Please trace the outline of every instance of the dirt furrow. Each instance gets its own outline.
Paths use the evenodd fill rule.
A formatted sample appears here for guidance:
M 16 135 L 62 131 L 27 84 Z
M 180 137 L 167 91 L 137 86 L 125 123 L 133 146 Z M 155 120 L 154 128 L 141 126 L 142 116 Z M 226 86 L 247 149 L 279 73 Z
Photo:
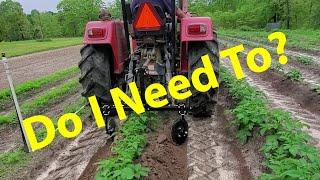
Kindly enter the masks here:
M 242 176 L 244 175 L 249 176 L 250 174 L 249 170 L 245 169 L 246 173 L 241 173 L 241 166 L 246 166 L 245 162 L 240 162 L 239 159 L 245 159 L 242 157 L 237 157 L 237 155 L 233 153 L 231 149 L 233 148 L 230 142 L 233 142 L 232 138 L 223 136 L 219 130 L 219 122 L 215 121 L 215 118 L 210 118 L 199 121 L 201 120 L 196 121 L 192 120 L 189 125 L 190 125 L 190 131 L 187 150 L 188 152 L 188 162 L 189 178 L 190 180 L 201 179 L 239 179 L 239 177 L 243 177 L 240 179 L 247 179 Z M 238 148 L 237 151 L 241 151 Z
M 61 151 L 59 156 L 54 158 L 55 160 L 49 163 L 44 170 L 34 178 L 38 180 L 49 179 L 78 179 L 86 168 L 89 163 L 91 158 L 95 155 L 99 148 L 105 145 L 108 139 L 107 135 L 105 133 L 104 129 L 98 129 L 95 124 L 91 124 L 93 125 L 86 127 L 80 136 L 79 136 L 66 147 Z
M 265 94 L 269 102 L 271 107 L 276 108 L 282 109 L 292 114 L 292 116 L 298 120 L 302 121 L 311 127 L 305 130 L 313 137 L 315 145 L 320 148 L 320 130 L 319 126 L 320 118 L 320 112 L 312 112 L 302 107 L 303 106 L 295 101 L 297 100 L 285 94 L 281 94 L 272 84 L 272 81 L 262 79 L 260 75 L 251 72 L 244 68 L 245 73 L 249 76 L 246 77 L 247 82 L 252 86 L 257 88 L 257 89 Z M 225 58 L 220 62 L 226 67 L 232 71 L 231 65 Z M 294 93 L 302 93 L 300 92 L 291 92 Z
M 9 58 L 9 65 L 11 70 L 14 83 L 16 85 L 26 81 L 35 79 L 46 75 L 51 74 L 57 71 L 69 68 L 73 66 L 76 66 L 80 59 L 80 50 L 81 46 L 75 46 L 71 47 L 49 51 L 27 55 L 13 58 Z M 4 67 L 1 63 L 0 68 L 0 89 L 7 88 L 8 84 L 4 68 Z
M 289 63 L 283 66 L 283 70 L 285 74 L 290 72 L 291 70 L 298 69 L 302 76 L 302 81 L 310 86 L 310 88 L 314 88 L 320 86 L 320 79 L 319 72 L 313 72 L 309 70 L 302 68 L 299 67 Z M 220 44 L 221 43 L 225 45 L 236 45 L 232 42 L 223 40 L 220 40 Z M 256 60 L 259 62 L 263 62 L 263 59 L 260 57 L 256 57 Z M 249 50 L 247 49 L 243 52 L 246 56 L 249 52 Z M 274 61 L 273 64 L 275 64 Z
M 236 129 L 230 125 L 232 117 L 225 115 L 225 110 L 230 108 L 232 102 L 231 98 L 227 96 L 226 90 L 222 90 L 220 94 L 218 107 L 215 113 L 216 115 L 209 118 L 198 119 L 194 118 L 189 120 L 189 136 L 187 146 L 188 167 L 189 175 L 188 179 L 192 180 L 202 179 L 200 180 L 213 179 L 231 180 L 234 179 L 250 179 L 260 176 L 264 170 L 261 162 L 263 157 L 259 154 L 259 150 L 261 147 L 260 141 L 251 140 L 247 145 L 241 145 L 236 138 Z

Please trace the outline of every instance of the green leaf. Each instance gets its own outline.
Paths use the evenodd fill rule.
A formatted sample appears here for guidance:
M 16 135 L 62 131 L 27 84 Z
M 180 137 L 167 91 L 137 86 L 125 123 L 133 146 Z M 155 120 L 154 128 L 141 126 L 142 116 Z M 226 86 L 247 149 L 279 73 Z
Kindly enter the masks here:
M 129 180 L 133 179 L 134 175 L 134 173 L 133 169 L 127 167 L 121 170 L 121 178 Z

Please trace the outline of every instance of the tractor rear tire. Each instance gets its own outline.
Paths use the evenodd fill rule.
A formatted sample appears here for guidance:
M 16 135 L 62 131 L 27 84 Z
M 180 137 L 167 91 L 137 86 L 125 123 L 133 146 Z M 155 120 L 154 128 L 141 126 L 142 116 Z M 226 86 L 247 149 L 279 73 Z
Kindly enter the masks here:
M 82 58 L 79 63 L 79 67 L 81 70 L 81 76 L 79 82 L 83 85 L 83 89 L 82 96 L 87 97 L 96 96 L 100 104 L 103 103 L 110 103 L 111 101 L 110 89 L 112 88 L 112 77 L 111 71 L 112 55 L 111 51 L 108 51 L 106 47 L 94 45 L 85 45 L 81 50 L 81 54 Z
M 191 81 L 191 74 L 197 69 L 203 67 L 203 63 L 201 57 L 205 55 L 209 55 L 212 64 L 217 78 L 219 79 L 219 52 L 218 43 L 215 41 L 209 41 L 205 42 L 194 42 L 189 45 L 189 72 L 190 72 L 189 76 Z M 218 100 L 217 97 L 218 93 L 218 89 L 212 89 L 206 93 L 198 92 L 193 86 L 191 89 L 193 95 L 190 100 L 190 104 L 192 108 L 192 113 L 194 117 L 210 117 L 214 112 L 215 106 Z M 201 75 L 200 79 L 203 84 L 208 84 L 208 77 L 205 75 Z

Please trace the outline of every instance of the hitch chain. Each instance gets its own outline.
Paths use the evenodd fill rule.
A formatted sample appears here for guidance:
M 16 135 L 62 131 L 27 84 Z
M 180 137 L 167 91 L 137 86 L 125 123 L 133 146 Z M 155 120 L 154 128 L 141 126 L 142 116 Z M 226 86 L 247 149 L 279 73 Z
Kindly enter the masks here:
M 112 107 L 108 105 L 103 105 L 102 109 L 101 107 L 102 111 L 102 114 L 105 116 L 109 116 L 111 113 L 111 109 Z
M 179 115 L 180 115 L 184 117 L 187 113 L 187 109 L 185 104 L 180 104 L 178 105 L 179 111 Z

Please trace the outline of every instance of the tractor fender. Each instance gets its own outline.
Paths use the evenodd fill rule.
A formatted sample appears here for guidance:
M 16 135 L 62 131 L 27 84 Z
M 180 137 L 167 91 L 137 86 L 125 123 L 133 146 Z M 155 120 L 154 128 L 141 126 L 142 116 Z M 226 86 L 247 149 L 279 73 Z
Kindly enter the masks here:
M 181 42 L 200 41 L 209 41 L 214 40 L 213 31 L 213 25 L 212 21 L 210 17 L 185 17 L 187 18 L 182 18 L 181 21 L 180 34 Z M 189 27 L 193 25 L 201 25 L 206 28 L 206 32 L 202 34 L 190 34 L 189 31 Z
M 87 23 L 84 35 L 84 38 L 83 43 L 86 45 L 90 44 L 93 45 L 104 45 L 108 46 L 112 49 L 113 57 L 113 70 L 115 74 L 119 74 L 123 73 L 124 69 L 123 65 L 129 55 L 128 47 L 126 41 L 124 29 L 124 25 L 122 21 L 93 21 Z M 98 37 L 93 37 L 89 35 L 91 30 L 92 33 L 92 29 L 96 29 L 103 30 L 100 32 L 104 32 Z
M 188 64 L 188 57 L 189 45 L 194 42 L 200 42 L 217 40 L 217 38 L 214 34 L 213 29 L 213 25 L 212 21 L 210 17 L 186 17 L 181 19 L 180 33 L 181 45 L 181 52 L 180 50 L 181 58 L 180 71 L 183 73 L 188 73 L 189 69 Z M 204 25 L 206 28 L 206 32 L 202 34 L 189 34 L 189 32 L 188 28 L 193 25 Z

